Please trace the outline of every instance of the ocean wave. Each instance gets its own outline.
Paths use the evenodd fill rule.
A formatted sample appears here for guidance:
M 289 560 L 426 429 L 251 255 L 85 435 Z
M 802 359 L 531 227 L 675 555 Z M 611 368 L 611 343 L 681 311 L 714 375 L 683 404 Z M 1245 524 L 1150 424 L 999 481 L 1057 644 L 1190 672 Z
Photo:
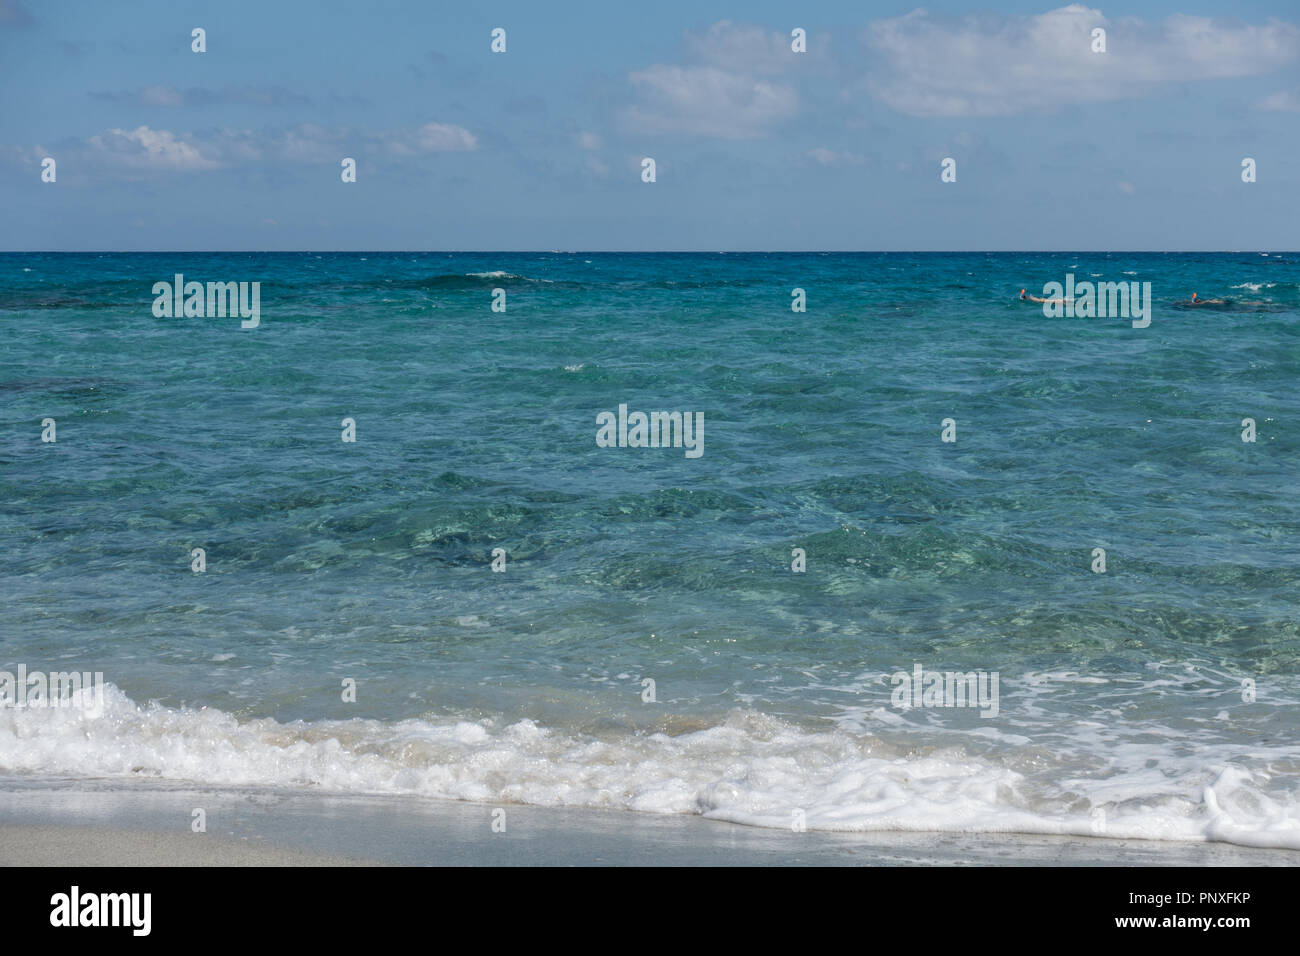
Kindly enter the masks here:
M 154 778 L 221 786 L 290 787 L 363 794 L 410 794 L 467 801 L 688 814 L 762 827 L 787 828 L 800 817 L 809 829 L 848 831 L 928 831 L 1049 834 L 1177 841 L 1217 841 L 1249 846 L 1300 849 L 1300 807 L 1285 783 L 1294 754 L 1242 765 L 1203 755 L 1127 773 L 1106 772 L 1106 768 L 1044 774 L 1032 768 L 1052 760 L 1051 751 L 1019 761 L 989 754 L 986 734 L 970 732 L 970 746 L 925 746 L 840 730 L 810 731 L 753 711 L 736 711 L 718 723 L 679 733 L 588 735 L 551 729 L 526 719 L 506 724 L 490 720 L 410 719 L 391 722 L 361 719 L 282 723 L 266 718 L 242 720 L 214 708 L 178 709 L 134 703 L 111 684 L 105 684 L 101 710 L 14 708 L 0 709 L 0 771 L 88 778 Z
M 383 284 L 389 288 L 428 289 L 488 288 L 498 286 L 505 287 L 534 285 L 579 286 L 583 283 L 567 282 L 527 276 L 497 270 L 491 271 L 468 273 L 449 273 L 392 282 L 385 280 Z

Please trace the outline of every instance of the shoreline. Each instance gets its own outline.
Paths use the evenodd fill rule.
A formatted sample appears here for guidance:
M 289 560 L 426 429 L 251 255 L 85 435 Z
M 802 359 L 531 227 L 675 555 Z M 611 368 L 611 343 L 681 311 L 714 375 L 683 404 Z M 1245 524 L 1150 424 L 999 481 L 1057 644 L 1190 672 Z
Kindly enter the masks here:
M 401 796 L 363 796 L 294 791 L 165 786 L 123 786 L 117 781 L 39 781 L 13 777 L 0 781 L 0 866 L 356 866 L 360 865 L 535 866 L 900 866 L 973 866 L 1300 866 L 1300 851 L 1259 849 L 1223 843 L 1192 843 L 987 833 L 791 831 L 750 827 L 692 816 L 643 814 L 624 811 L 479 804 Z M 193 833 L 194 809 L 205 811 L 206 833 Z M 493 831 L 494 810 L 504 810 L 505 832 Z

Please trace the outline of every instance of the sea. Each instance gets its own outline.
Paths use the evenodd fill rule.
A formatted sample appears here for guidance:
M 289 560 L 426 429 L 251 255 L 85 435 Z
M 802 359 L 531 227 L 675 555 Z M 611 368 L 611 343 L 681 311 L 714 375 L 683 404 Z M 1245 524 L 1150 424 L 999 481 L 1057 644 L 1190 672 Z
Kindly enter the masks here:
M 7 253 L 0 258 L 0 766 L 7 778 L 123 789 L 149 782 L 682 814 L 782 829 L 1079 835 L 1300 848 L 1300 252 L 1234 253 L 585 253 L 581 252 Z M 1149 323 L 1115 315 L 1053 315 L 1019 297 L 1068 280 L 1149 284 Z M 259 315 L 176 314 L 167 284 L 259 282 Z M 85 673 L 88 681 L 63 707 L 39 696 L 30 674 Z

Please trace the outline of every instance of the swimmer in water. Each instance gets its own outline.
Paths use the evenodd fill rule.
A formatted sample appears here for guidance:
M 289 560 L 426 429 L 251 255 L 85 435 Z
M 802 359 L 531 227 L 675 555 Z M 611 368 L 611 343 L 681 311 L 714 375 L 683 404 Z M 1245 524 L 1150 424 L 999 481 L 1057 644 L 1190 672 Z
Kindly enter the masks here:
M 1217 299 L 1201 299 L 1194 291 L 1191 300 L 1184 304 L 1192 306 L 1223 306 L 1231 309 L 1248 308 L 1267 310 L 1272 306 L 1272 302 L 1257 300 Z
M 1025 301 L 1030 301 L 1038 303 L 1063 305 L 1072 300 L 1064 298 L 1048 299 L 1030 294 L 1026 294 L 1026 290 L 1022 288 L 1020 291 L 1019 298 Z

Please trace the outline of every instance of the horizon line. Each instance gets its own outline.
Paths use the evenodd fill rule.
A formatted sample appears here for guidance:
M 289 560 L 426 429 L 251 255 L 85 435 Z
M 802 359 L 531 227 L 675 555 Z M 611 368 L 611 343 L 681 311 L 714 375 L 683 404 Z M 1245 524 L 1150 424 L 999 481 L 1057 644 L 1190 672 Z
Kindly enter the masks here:
M 114 249 L 0 249 L 0 255 L 67 254 L 114 254 L 118 255 L 141 254 L 172 255 L 199 254 L 382 254 L 511 255 L 534 254 L 557 255 L 733 255 L 761 254 L 772 255 L 845 254 L 987 254 L 993 253 L 1090 255 L 1095 254 L 1300 254 L 1300 250 L 1246 249 L 1229 250 L 1225 249 L 888 249 L 731 249 L 724 250 L 678 249 L 636 250 L 626 249 L 431 249 L 304 249 L 197 249 L 177 250 L 143 249 L 120 250 Z

